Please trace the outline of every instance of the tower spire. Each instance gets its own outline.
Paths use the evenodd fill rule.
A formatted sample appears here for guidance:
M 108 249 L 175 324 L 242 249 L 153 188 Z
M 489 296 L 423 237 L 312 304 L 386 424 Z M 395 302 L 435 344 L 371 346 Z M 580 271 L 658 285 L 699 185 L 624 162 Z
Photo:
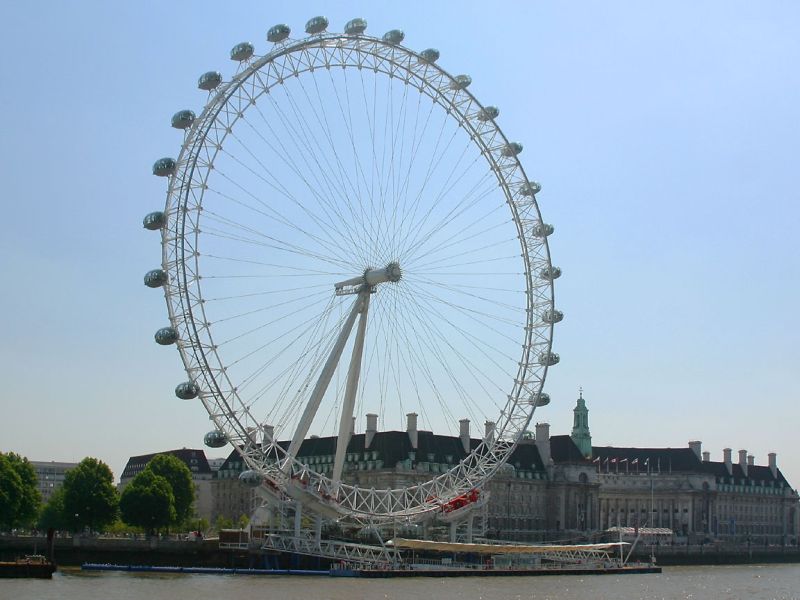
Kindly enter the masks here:
M 573 441 L 581 452 L 586 457 L 591 457 L 592 453 L 592 449 L 591 436 L 588 421 L 588 410 L 583 395 L 582 385 L 579 389 L 579 396 L 574 411 L 574 422 L 571 437 Z

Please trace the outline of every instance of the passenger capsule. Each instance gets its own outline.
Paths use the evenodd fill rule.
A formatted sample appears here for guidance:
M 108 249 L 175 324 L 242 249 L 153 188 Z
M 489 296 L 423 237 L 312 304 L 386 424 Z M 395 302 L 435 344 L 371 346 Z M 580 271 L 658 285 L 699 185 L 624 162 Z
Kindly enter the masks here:
M 541 391 L 535 401 L 535 407 L 545 406 L 550 403 L 550 395 Z
M 558 354 L 551 352 L 543 352 L 539 354 L 538 359 L 539 364 L 545 366 L 552 366 L 560 362 L 560 358 Z
M 157 331 L 154 336 L 155 341 L 160 345 L 169 345 L 174 344 L 178 340 L 178 336 L 177 332 L 174 328 L 170 327 L 165 327 L 158 330 Z
M 204 435 L 204 444 L 211 448 L 220 448 L 225 446 L 228 442 L 227 435 L 223 431 L 219 430 L 213 430 Z
M 186 381 L 188 382 L 183 382 L 177 385 L 174 391 L 176 396 L 181 399 L 188 400 L 192 399 L 197 397 L 199 393 L 199 387 L 194 383 L 190 381 Z
M 477 116 L 478 120 L 483 121 L 487 121 L 496 119 L 499 115 L 499 108 L 492 106 L 488 106 L 483 108 L 478 112 Z
M 177 112 L 172 116 L 171 123 L 171 127 L 178 129 L 187 129 L 192 125 L 196 117 L 195 113 L 190 110 L 182 110 Z
M 249 42 L 241 42 L 233 47 L 230 52 L 230 59 L 236 61 L 240 62 L 248 60 L 253 55 L 255 50 L 253 44 Z
M 429 63 L 434 63 L 440 58 L 440 53 L 437 49 L 431 48 L 421 51 L 420 55 L 423 61 Z
M 545 280 L 552 281 L 559 278 L 561 275 L 561 269 L 558 267 L 553 266 L 549 267 L 545 267 L 539 271 L 539 277 Z
M 449 84 L 451 89 L 456 90 L 462 90 L 467 88 L 471 84 L 472 80 L 469 75 L 462 74 L 455 77 Z
M 523 148 L 522 144 L 515 142 L 511 142 L 503 147 L 502 151 L 502 155 L 508 157 L 513 157 L 517 155 L 522 152 Z
M 164 177 L 174 174 L 176 169 L 176 161 L 172 158 L 166 157 L 157 160 L 153 165 L 152 169 L 152 173 L 157 176 Z
M 166 221 L 166 217 L 164 213 L 160 211 L 154 211 L 146 215 L 143 220 L 143 227 L 146 229 L 155 231 L 163 227 Z
M 362 34 L 366 30 L 367 26 L 367 21 L 362 18 L 356 18 L 347 22 L 344 28 L 345 34 L 350 35 L 355 35 Z
M 282 41 L 289 37 L 291 30 L 287 25 L 283 24 L 279 24 L 270 28 L 267 34 L 267 40 L 274 43 L 277 43 Z
M 208 71 L 200 76 L 198 80 L 198 88 L 209 92 L 219 86 L 222 81 L 222 74 L 216 71 Z
M 157 288 L 163 286 L 167 281 L 167 275 L 165 271 L 161 269 L 155 269 L 147 272 L 144 277 L 144 284 L 148 287 L 153 288 Z
M 311 35 L 318 34 L 323 32 L 328 28 L 329 22 L 327 18 L 323 16 L 318 16 L 309 20 L 306 24 L 305 29 L 306 33 Z
M 541 317 L 543 322 L 550 324 L 558 323 L 562 321 L 564 316 L 562 312 L 558 310 L 552 309 L 548 309 L 542 313 Z
M 263 481 L 263 476 L 258 472 L 254 470 L 245 470 L 240 473 L 238 478 L 240 482 L 250 487 L 258 487 Z
M 545 238 L 551 235 L 554 231 L 554 226 L 550 224 L 540 222 L 536 223 L 532 229 L 532 232 L 535 237 L 541 238 Z
M 520 188 L 520 193 L 524 196 L 533 196 L 541 191 L 541 186 L 539 182 L 534 181 L 530 181 L 523 184 Z
M 395 29 L 391 30 L 384 34 L 383 39 L 386 42 L 393 45 L 400 44 L 404 39 L 404 32 L 401 30 Z

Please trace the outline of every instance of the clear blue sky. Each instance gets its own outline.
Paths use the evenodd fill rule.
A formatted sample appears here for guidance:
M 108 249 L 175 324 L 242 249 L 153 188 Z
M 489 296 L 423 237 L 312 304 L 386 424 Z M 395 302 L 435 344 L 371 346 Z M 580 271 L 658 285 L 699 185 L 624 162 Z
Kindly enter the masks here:
M 232 70 L 226 53 L 237 42 L 250 39 L 263 52 L 267 28 L 282 21 L 299 30 L 310 16 L 326 14 L 334 31 L 355 15 L 367 18 L 372 34 L 402 27 L 410 48 L 438 47 L 444 68 L 472 75 L 472 92 L 486 104 L 499 104 L 504 133 L 526 145 L 522 160 L 529 175 L 544 184 L 539 198 L 545 218 L 557 226 L 551 244 L 554 261 L 565 271 L 557 286 L 557 305 L 567 316 L 556 332 L 555 347 L 563 361 L 549 373 L 547 388 L 554 401 L 534 417 L 551 423 L 553 433 L 569 433 L 578 386 L 584 386 L 595 445 L 680 446 L 699 438 L 718 461 L 723 447 L 746 448 L 761 465 L 772 450 L 794 487 L 800 486 L 800 457 L 796 444 L 800 410 L 800 317 L 799 186 L 800 114 L 800 6 L 791 2 L 595 2 L 577 3 L 487 2 L 437 3 L 410 1 L 391 5 L 362 2 L 286 2 L 4 3 L 0 6 L 4 129 L 0 146 L 4 230 L 0 238 L 0 375 L 3 381 L 0 450 L 15 450 L 35 460 L 78 460 L 89 454 L 106 460 L 118 476 L 128 456 L 183 446 L 200 447 L 209 422 L 200 407 L 173 398 L 174 384 L 185 379 L 177 352 L 154 345 L 152 332 L 167 321 L 163 298 L 142 285 L 142 274 L 161 260 L 156 237 L 140 228 L 142 215 L 163 205 L 164 182 L 149 174 L 154 159 L 177 153 L 181 137 L 168 125 L 171 114 L 184 106 L 200 111 L 204 97 L 195 87 L 197 76 L 208 69 Z

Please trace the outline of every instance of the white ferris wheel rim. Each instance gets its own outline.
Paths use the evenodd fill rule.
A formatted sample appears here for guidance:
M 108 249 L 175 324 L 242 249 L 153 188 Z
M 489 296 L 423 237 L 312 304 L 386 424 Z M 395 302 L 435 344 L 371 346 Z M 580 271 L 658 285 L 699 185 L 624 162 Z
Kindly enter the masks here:
M 198 384 L 200 398 L 217 428 L 237 448 L 250 468 L 258 472 L 275 491 L 301 497 L 314 510 L 341 518 L 368 520 L 412 518 L 437 509 L 441 504 L 481 486 L 504 464 L 529 424 L 546 377 L 548 361 L 537 362 L 537 355 L 551 355 L 553 325 L 541 316 L 554 308 L 553 281 L 536 277 L 544 269 L 552 269 L 546 236 L 536 235 L 535 228 L 543 223 L 536 199 L 516 153 L 507 151 L 511 144 L 492 118 L 480 119 L 485 108 L 451 74 L 402 45 L 364 35 L 321 33 L 297 40 L 289 39 L 275 45 L 270 53 L 244 62 L 235 76 L 210 92 L 206 106 L 187 132 L 167 194 L 166 225 L 162 231 L 162 266 L 169 280 L 164 286 L 172 326 L 178 334 L 178 347 L 191 382 Z M 236 382 L 231 381 L 211 336 L 201 291 L 198 254 L 203 191 L 221 140 L 210 135 L 211 130 L 223 131 L 223 140 L 249 105 L 242 100 L 256 100 L 247 84 L 281 60 L 293 76 L 307 76 L 320 67 L 367 68 L 397 78 L 443 107 L 470 135 L 495 174 L 507 200 L 518 235 L 525 272 L 527 296 L 527 320 L 521 358 L 506 405 L 497 419 L 495 435 L 483 440 L 467 457 L 448 471 L 419 484 L 397 489 L 366 489 L 336 481 L 287 454 L 238 396 Z

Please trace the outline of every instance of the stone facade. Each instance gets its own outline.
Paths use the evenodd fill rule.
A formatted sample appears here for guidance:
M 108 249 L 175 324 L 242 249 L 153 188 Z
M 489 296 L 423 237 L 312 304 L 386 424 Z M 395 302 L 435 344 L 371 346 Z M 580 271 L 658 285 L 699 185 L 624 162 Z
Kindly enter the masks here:
M 490 497 L 485 507 L 482 535 L 492 538 L 523 541 L 562 540 L 582 541 L 595 538 L 613 526 L 670 528 L 674 534 L 671 541 L 697 543 L 715 540 L 775 544 L 797 544 L 800 514 L 797 495 L 777 467 L 775 454 L 770 454 L 768 466 L 756 466 L 752 457 L 741 451 L 739 464 L 732 463 L 729 449 L 725 451 L 723 462 L 713 462 L 697 440 L 682 448 L 632 448 L 591 446 L 587 406 L 581 394 L 576 405 L 572 435 L 550 436 L 549 425 L 543 422 L 520 443 L 505 466 L 485 485 Z M 460 436 L 445 436 L 417 430 L 415 414 L 411 413 L 405 431 L 377 432 L 372 424 L 364 434 L 353 434 L 348 445 L 343 478 L 362 487 L 397 488 L 419 483 L 450 469 L 481 442 L 470 435 L 468 419 L 460 422 Z M 212 521 L 221 515 L 234 521 L 254 511 L 254 491 L 237 481 L 244 464 L 235 450 L 220 468 L 211 486 L 213 500 Z M 317 472 L 332 474 L 337 439 L 312 437 L 304 442 L 297 456 Z M 492 435 L 493 424 L 487 422 L 485 436 Z
M 78 463 L 64 462 L 29 461 L 35 470 L 38 482 L 38 489 L 41 495 L 42 503 L 48 502 L 54 491 L 63 484 L 66 472 L 78 466 Z

